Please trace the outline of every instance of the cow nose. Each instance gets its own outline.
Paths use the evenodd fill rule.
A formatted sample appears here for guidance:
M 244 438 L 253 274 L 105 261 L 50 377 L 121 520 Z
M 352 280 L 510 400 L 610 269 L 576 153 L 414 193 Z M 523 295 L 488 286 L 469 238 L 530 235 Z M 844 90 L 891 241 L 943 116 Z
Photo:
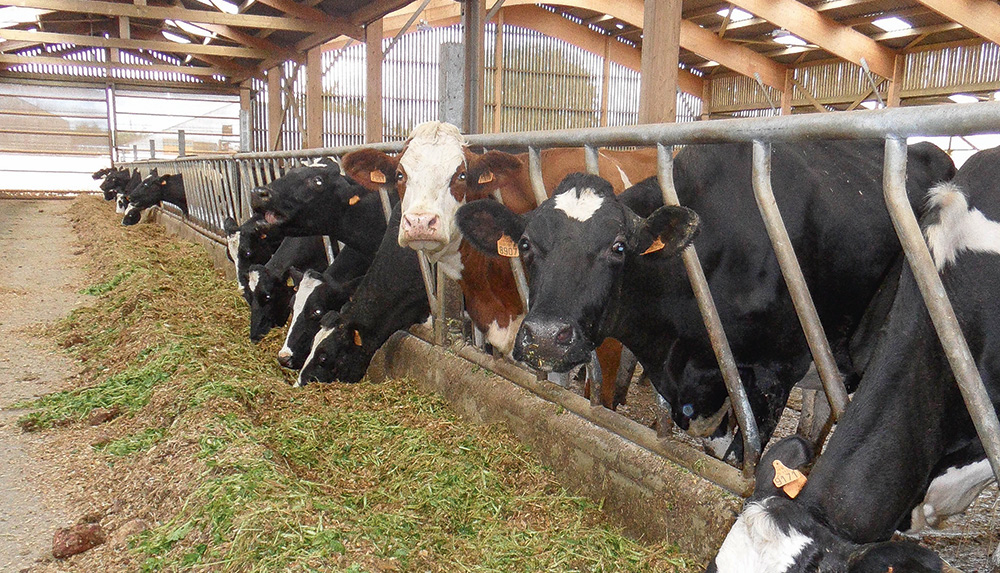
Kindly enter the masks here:
M 576 328 L 568 322 L 557 320 L 525 320 L 521 326 L 515 346 L 514 357 L 530 364 L 541 366 L 553 366 L 564 359 L 576 345 L 580 338 Z
M 251 193 L 251 208 L 259 208 L 270 199 L 270 194 L 267 188 L 261 187 L 254 188 Z
M 405 232 L 417 234 L 432 234 L 437 232 L 440 220 L 437 215 L 429 214 L 418 213 L 404 215 L 402 219 L 402 225 Z
M 291 368 L 292 358 L 292 353 L 287 351 L 282 350 L 282 351 L 278 353 L 278 361 L 281 366 L 287 368 Z

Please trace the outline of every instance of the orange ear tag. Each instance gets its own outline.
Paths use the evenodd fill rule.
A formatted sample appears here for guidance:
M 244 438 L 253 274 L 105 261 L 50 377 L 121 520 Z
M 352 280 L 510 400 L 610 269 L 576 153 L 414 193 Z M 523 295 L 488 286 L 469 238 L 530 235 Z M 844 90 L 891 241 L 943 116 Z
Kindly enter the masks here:
M 359 331 L 355 329 L 354 334 L 354 344 L 359 347 L 362 346 L 362 339 Z
M 494 181 L 494 174 L 490 171 L 486 171 L 479 176 L 478 183 L 483 184 Z
M 294 279 L 290 276 L 289 276 L 286 281 L 286 286 L 290 287 L 294 287 L 295 286 L 294 281 Z
M 379 183 L 385 183 L 387 179 L 384 173 L 379 170 L 372 170 L 370 173 L 370 178 L 372 182 Z
M 358 195 L 354 195 L 356 196 L 353 196 L 349 199 L 348 204 L 352 206 L 356 204 L 360 201 L 360 197 Z
M 519 251 L 517 246 L 511 237 L 505 234 L 503 234 L 497 242 L 497 253 L 501 256 L 509 258 L 514 258 L 519 256 Z
M 665 248 L 665 245 L 660 238 L 661 237 L 657 237 L 648 249 L 641 254 L 644 255 L 659 251 Z
M 787 496 L 793 499 L 798 495 L 807 482 L 806 476 L 799 471 L 787 468 L 780 460 L 774 460 L 772 464 L 775 470 L 775 476 L 773 480 L 775 487 L 781 488 Z

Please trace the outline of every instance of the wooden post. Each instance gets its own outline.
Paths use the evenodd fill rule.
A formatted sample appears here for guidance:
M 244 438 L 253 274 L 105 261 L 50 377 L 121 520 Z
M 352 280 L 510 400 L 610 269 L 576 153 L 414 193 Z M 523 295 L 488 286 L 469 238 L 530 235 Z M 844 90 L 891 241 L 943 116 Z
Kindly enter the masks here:
M 651 123 L 672 122 L 676 120 L 676 95 L 678 84 L 679 46 L 682 0 L 644 0 L 643 45 L 641 57 L 641 77 L 639 111 L 639 123 Z
M 240 107 L 239 114 L 240 136 L 239 152 L 248 152 L 252 151 L 251 98 L 251 80 L 246 80 L 240 84 Z
M 886 103 L 887 107 L 899 107 L 901 103 L 901 92 L 905 69 L 905 54 L 899 54 L 895 56 L 893 75 L 889 86 Z
M 501 120 L 502 111 L 503 89 L 503 75 L 504 67 L 503 63 L 504 41 L 503 35 L 504 15 L 504 10 L 501 8 L 496 15 L 496 29 L 494 49 L 494 61 L 495 65 L 493 82 L 494 88 L 494 94 L 493 133 L 500 133 L 502 125 Z
M 711 119 L 712 103 L 712 96 L 713 82 L 711 76 L 706 76 L 704 80 L 702 88 L 702 107 L 701 120 L 707 120 Z
M 794 86 L 793 81 L 794 69 L 788 69 L 785 73 L 785 79 L 783 91 L 781 97 L 781 115 L 791 115 L 792 105 L 792 101 L 794 93 Z
M 599 126 L 604 127 L 609 126 L 609 100 L 610 78 L 610 64 L 611 42 L 615 40 L 610 36 L 605 37 L 605 44 L 603 58 L 603 76 L 601 96 L 600 121 Z
M 464 89 L 465 95 L 464 118 L 462 127 L 464 133 L 481 133 L 483 125 L 483 95 L 482 91 L 484 80 L 484 30 L 485 0 L 465 0 L 463 16 L 465 53 Z
M 307 57 L 306 84 L 306 131 L 305 148 L 319 148 L 323 146 L 324 113 L 323 115 L 322 49 L 320 45 L 308 51 Z
M 279 150 L 281 143 L 281 128 L 283 116 L 281 83 L 283 72 L 282 66 L 280 65 L 267 70 L 267 93 L 268 99 L 267 103 L 268 127 L 268 150 Z
M 381 18 L 368 24 L 365 29 L 367 72 L 365 103 L 365 143 L 383 142 L 382 93 L 382 69 L 383 53 L 381 47 L 383 32 L 383 22 Z

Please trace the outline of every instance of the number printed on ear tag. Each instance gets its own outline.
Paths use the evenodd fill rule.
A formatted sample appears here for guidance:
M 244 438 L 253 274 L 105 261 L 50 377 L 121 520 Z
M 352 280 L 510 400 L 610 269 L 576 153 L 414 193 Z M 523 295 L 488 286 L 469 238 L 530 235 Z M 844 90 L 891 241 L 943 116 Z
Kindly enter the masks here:
M 511 237 L 505 234 L 503 234 L 497 242 L 497 253 L 501 256 L 509 258 L 514 258 L 519 256 L 519 251 L 517 246 Z

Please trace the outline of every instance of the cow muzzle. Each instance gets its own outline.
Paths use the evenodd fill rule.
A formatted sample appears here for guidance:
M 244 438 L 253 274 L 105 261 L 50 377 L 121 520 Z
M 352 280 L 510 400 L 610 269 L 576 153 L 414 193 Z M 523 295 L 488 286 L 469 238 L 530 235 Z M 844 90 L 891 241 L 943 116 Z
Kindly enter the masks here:
M 448 242 L 442 231 L 441 219 L 440 215 L 429 213 L 411 213 L 402 215 L 400 226 L 399 237 L 399 245 L 417 250 L 438 251 Z
M 588 361 L 593 347 L 576 326 L 565 321 L 549 319 L 526 319 L 521 325 L 515 340 L 513 357 L 535 368 L 547 371 L 564 372 Z

